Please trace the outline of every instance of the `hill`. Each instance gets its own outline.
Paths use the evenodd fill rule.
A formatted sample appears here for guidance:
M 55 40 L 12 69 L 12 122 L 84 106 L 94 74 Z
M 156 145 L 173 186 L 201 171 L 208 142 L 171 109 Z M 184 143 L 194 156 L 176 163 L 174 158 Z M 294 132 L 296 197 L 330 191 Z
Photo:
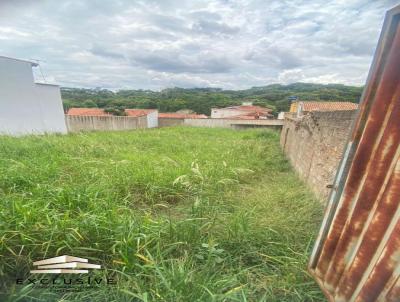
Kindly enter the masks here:
M 244 90 L 225 90 L 218 88 L 194 88 L 190 89 L 178 88 L 170 88 L 159 91 L 143 90 L 122 90 L 115 92 L 105 89 L 96 89 L 62 88 L 62 96 L 65 110 L 71 107 L 88 107 L 111 108 L 123 109 L 128 108 L 149 108 L 157 109 L 162 112 L 172 112 L 183 109 L 190 109 L 198 113 L 210 115 L 211 107 L 222 107 L 240 104 L 244 100 L 251 101 L 255 104 L 265 106 L 273 109 L 275 113 L 281 111 L 287 111 L 290 104 L 289 97 L 296 96 L 302 100 L 315 100 L 326 101 L 330 100 L 345 101 L 349 101 L 358 103 L 362 92 L 362 87 L 349 86 L 338 84 L 326 84 L 295 83 L 287 85 L 275 84 L 259 87 L 254 87 Z

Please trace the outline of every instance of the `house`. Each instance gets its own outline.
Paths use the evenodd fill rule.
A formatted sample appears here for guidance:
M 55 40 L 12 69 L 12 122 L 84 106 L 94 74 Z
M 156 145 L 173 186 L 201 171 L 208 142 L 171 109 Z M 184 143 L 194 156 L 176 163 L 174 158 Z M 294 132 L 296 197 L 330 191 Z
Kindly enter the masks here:
M 207 119 L 208 117 L 207 115 L 201 114 L 194 114 L 196 113 L 190 114 L 174 112 L 169 112 L 167 113 L 159 113 L 159 118 L 163 118 L 178 119 Z
M 147 116 L 147 128 L 153 128 L 158 127 L 158 110 L 154 109 L 125 109 L 124 111 L 126 116 L 131 117 L 136 117 Z M 82 116 L 113 116 L 112 114 L 107 112 L 103 109 L 99 108 L 70 108 L 67 113 L 67 115 Z
M 147 127 L 150 128 L 154 128 L 158 127 L 158 120 L 159 114 L 157 109 L 125 109 L 125 113 L 129 116 L 133 117 L 146 116 L 147 118 Z
M 340 102 L 336 101 L 336 102 L 313 101 L 298 101 L 296 102 L 292 102 L 290 108 L 290 112 L 297 116 L 301 116 L 309 112 L 316 111 L 335 111 L 354 110 L 358 109 L 358 104 L 350 102 Z
M 0 56 L 0 134 L 18 135 L 51 133 L 55 132 L 60 133 L 67 133 L 65 122 L 60 90 L 59 86 L 50 84 L 38 83 L 35 82 L 32 68 L 38 66 L 38 63 L 8 57 Z
M 269 119 L 273 118 L 272 110 L 264 107 L 259 106 L 255 106 L 250 102 L 245 102 L 238 106 L 232 106 L 224 108 L 211 108 L 211 118 L 247 119 L 251 120 L 254 119 Z

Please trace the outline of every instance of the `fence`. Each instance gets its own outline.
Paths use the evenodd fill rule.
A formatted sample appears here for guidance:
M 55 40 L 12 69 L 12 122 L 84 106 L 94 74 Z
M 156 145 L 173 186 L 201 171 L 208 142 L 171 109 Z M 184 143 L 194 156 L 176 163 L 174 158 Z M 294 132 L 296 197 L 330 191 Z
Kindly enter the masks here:
M 116 116 L 79 116 L 65 115 L 65 119 L 68 132 L 91 131 L 97 131 L 101 130 L 105 131 L 114 130 L 128 130 L 142 128 L 147 128 L 147 116 L 136 117 Z
M 183 125 L 185 119 L 183 118 L 158 118 L 158 126 L 161 127 L 179 126 Z
M 356 111 L 336 111 L 332 112 L 314 112 L 301 118 L 286 118 L 284 124 L 281 134 L 281 146 L 294 168 L 305 182 L 310 186 L 313 191 L 321 200 L 326 201 L 338 166 L 349 134 L 352 122 L 355 117 Z
M 281 128 L 283 124 L 283 120 L 264 120 L 260 119 L 256 120 L 251 120 L 229 119 L 192 119 L 188 118 L 184 119 L 159 118 L 159 127 L 174 126 L 182 125 L 182 126 L 205 127 L 213 128 L 217 127 L 230 128 L 258 127 L 266 127 Z
M 400 301 L 400 203 L 400 131 L 399 127 L 400 105 L 399 99 L 400 89 L 400 5 L 387 12 L 380 38 L 361 99 L 360 111 L 349 141 L 328 202 L 320 231 L 310 259 L 309 270 L 319 284 L 329 301 L 335 302 L 344 301 L 382 301 L 391 302 Z

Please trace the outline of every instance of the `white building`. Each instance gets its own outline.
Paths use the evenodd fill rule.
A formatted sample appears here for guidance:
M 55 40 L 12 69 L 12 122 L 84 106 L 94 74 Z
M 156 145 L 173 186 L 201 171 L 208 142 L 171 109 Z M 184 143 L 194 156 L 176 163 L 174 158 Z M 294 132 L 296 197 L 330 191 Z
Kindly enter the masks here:
M 0 56 L 0 134 L 20 135 L 27 134 L 38 134 L 55 132 L 62 133 L 66 133 L 67 131 L 65 123 L 60 90 L 59 86 L 47 84 L 34 83 L 32 67 L 37 67 L 37 63 Z
M 283 112 L 279 112 L 277 119 L 280 120 L 286 119 L 285 118 L 285 112 L 281 111 Z

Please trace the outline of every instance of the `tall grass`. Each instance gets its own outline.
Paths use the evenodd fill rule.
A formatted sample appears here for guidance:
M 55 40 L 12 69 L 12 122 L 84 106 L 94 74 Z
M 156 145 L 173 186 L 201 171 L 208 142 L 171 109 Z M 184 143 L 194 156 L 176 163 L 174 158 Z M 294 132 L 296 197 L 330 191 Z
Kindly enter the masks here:
M 31 136 L 20 138 L 0 137 L 0 288 L 2 301 L 227 301 L 322 301 L 322 296 L 306 272 L 307 257 L 321 217 L 321 207 L 294 174 L 279 149 L 277 132 L 261 130 L 235 131 L 224 129 L 169 128 L 146 131 L 87 133 L 62 136 Z M 28 277 L 33 261 L 65 254 L 89 258 L 92 262 L 101 264 L 104 269 L 91 272 L 93 276 L 111 276 L 117 280 L 116 286 L 101 286 L 76 292 L 58 293 L 51 289 L 28 285 L 15 285 L 15 277 Z

